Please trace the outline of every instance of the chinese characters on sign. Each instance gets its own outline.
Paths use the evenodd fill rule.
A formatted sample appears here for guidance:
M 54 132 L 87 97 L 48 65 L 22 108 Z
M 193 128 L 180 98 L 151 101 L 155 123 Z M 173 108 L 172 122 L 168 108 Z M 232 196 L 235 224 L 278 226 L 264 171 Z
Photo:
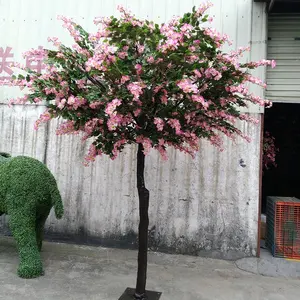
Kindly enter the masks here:
M 11 65 L 14 61 L 13 59 L 14 55 L 12 51 L 12 47 L 6 46 L 8 47 L 0 47 L 0 80 L 8 80 L 12 77 L 13 71 Z M 40 73 L 44 67 L 42 61 L 38 59 L 38 57 L 34 56 L 36 55 L 26 56 L 25 67 Z M 39 45 L 38 49 L 43 49 L 43 47 Z
M 10 47 L 6 47 L 4 51 L 4 48 L 0 47 L 0 80 L 9 79 L 13 73 L 13 71 L 10 67 L 11 63 L 13 62 L 12 57 L 13 59 L 13 55 L 11 52 L 12 48 Z M 7 76 L 3 76 L 3 73 L 5 75 Z

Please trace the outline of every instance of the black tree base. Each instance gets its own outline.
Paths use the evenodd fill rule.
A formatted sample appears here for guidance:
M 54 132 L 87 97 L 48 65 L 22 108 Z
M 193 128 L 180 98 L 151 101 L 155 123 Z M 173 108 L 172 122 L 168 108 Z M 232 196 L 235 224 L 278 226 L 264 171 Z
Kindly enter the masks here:
M 131 288 L 127 288 L 123 294 L 118 300 L 135 300 L 136 298 L 134 297 L 135 291 L 135 289 Z M 148 300 L 159 300 L 162 293 L 160 292 L 150 291 L 146 291 L 146 298 L 143 299 Z

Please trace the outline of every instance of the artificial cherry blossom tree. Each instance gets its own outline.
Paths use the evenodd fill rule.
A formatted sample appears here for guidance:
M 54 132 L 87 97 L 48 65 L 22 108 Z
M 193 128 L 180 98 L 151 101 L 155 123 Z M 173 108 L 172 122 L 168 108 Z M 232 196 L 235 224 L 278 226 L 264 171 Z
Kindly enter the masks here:
M 240 136 L 246 140 L 250 139 L 235 125 L 238 120 L 256 123 L 255 119 L 248 115 L 240 112 L 240 108 L 252 103 L 265 106 L 267 101 L 249 92 L 249 82 L 266 87 L 261 80 L 252 76 L 249 71 L 260 66 L 275 66 L 275 61 L 264 61 L 239 63 L 240 57 L 249 48 L 240 48 L 236 51 L 225 53 L 222 49 L 223 44 L 229 43 L 228 37 L 207 26 L 203 26 L 209 19 L 205 12 L 211 4 L 204 4 L 181 17 L 175 17 L 167 23 L 159 25 L 147 20 L 140 20 L 120 7 L 121 17 L 97 18 L 94 23 L 100 26 L 96 34 L 90 34 L 70 19 L 59 17 L 76 42 L 72 47 L 68 47 L 59 42 L 57 38 L 50 38 L 58 50 L 30 50 L 25 56 L 35 56 L 38 60 L 42 60 L 46 68 L 43 74 L 25 69 L 26 73 L 15 78 L 11 84 L 26 88 L 26 94 L 23 98 L 15 99 L 13 103 L 34 103 L 45 101 L 47 109 L 36 122 L 36 128 L 42 123 L 59 117 L 65 120 L 57 130 L 57 134 L 84 133 L 84 139 L 91 144 L 86 158 L 87 162 L 93 161 L 97 155 L 107 154 L 114 160 L 127 144 L 137 144 L 137 186 L 139 198 L 139 212 L 140 216 L 139 235 L 138 271 L 135 298 L 145 299 L 147 265 L 149 192 L 145 186 L 144 177 L 145 157 L 152 148 L 159 152 L 163 160 L 167 160 L 167 148 L 172 147 L 194 156 L 199 149 L 199 139 L 207 139 L 215 146 L 222 149 L 222 138 L 226 136 L 231 139 Z

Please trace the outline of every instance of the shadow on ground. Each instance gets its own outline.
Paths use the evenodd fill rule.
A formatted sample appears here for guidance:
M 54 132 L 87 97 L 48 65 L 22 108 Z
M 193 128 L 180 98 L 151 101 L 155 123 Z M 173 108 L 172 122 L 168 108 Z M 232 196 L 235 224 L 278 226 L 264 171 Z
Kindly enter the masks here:
M 269 251 L 265 249 L 261 249 L 261 254 L 259 259 L 254 257 L 241 259 L 236 262 L 237 267 L 245 271 L 250 272 L 254 274 L 259 274 L 264 276 L 279 277 L 291 278 L 300 279 L 300 261 L 293 260 L 289 260 L 282 258 L 277 258 L 273 257 Z

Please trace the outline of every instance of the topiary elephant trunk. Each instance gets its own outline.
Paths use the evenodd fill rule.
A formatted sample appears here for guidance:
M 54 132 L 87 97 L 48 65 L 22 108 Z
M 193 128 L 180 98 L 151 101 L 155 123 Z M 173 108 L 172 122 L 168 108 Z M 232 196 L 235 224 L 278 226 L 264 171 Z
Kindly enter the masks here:
M 0 215 L 5 214 L 9 214 L 9 226 L 16 241 L 19 253 L 20 262 L 18 270 L 18 275 L 23 278 L 34 278 L 43 275 L 43 267 L 39 251 L 41 250 L 43 237 L 44 225 L 52 207 L 54 207 L 55 214 L 58 219 L 62 218 L 64 210 L 60 194 L 54 177 L 46 166 L 37 160 L 32 158 L 23 156 L 13 157 L 5 153 L 0 153 Z

